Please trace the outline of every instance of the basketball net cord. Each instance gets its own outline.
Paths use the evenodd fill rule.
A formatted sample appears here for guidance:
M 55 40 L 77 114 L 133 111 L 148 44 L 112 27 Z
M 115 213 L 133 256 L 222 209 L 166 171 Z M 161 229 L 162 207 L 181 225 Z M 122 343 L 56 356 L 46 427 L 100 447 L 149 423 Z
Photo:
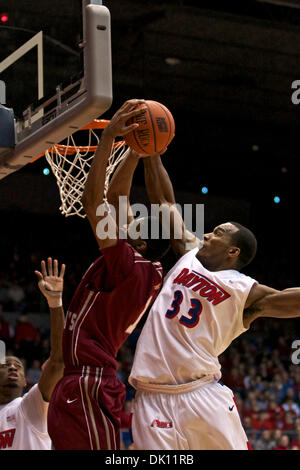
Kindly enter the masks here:
M 57 181 L 61 203 L 60 209 L 61 213 L 67 217 L 74 215 L 85 218 L 86 216 L 81 200 L 88 174 L 100 140 L 100 136 L 94 131 L 97 129 L 102 129 L 107 125 L 109 121 L 101 120 L 96 120 L 81 130 L 88 131 L 88 144 L 84 146 L 77 145 L 75 141 L 75 134 L 68 137 L 65 145 L 57 144 L 52 147 L 45 152 L 45 156 L 50 167 Z M 125 157 L 129 150 L 124 141 L 113 142 L 111 153 L 107 165 L 104 192 L 104 202 L 107 203 L 107 192 L 111 178 L 116 168 Z M 96 141 L 96 145 L 92 144 Z

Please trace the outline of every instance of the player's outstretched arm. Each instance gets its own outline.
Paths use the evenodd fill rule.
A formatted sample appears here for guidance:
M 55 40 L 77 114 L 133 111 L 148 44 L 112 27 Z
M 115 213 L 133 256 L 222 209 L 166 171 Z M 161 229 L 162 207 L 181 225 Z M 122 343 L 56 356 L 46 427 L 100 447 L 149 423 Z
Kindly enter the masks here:
M 139 126 L 136 122 L 128 126 L 126 123 L 131 117 L 139 115 L 143 113 L 145 108 L 136 109 L 136 107 L 145 101 L 134 99 L 125 102 L 121 108 L 116 112 L 103 132 L 89 172 L 82 197 L 82 203 L 94 233 L 100 249 L 115 245 L 117 242 L 117 229 L 116 220 L 105 211 L 104 200 L 104 192 L 107 162 L 109 158 L 114 140 L 117 136 L 124 136 Z M 109 226 L 109 230 L 104 234 L 105 238 L 101 237 L 101 233 L 97 230 L 98 225 L 104 217 L 106 222 Z
M 280 291 L 257 283 L 251 290 L 247 300 L 244 312 L 244 324 L 247 328 L 257 318 L 261 317 L 286 318 L 293 318 L 300 317 L 300 288 L 290 288 Z
M 160 217 L 163 224 L 167 230 L 170 229 L 170 236 L 172 248 L 175 254 L 178 258 L 185 254 L 188 251 L 197 246 L 200 246 L 200 240 L 187 230 L 181 215 L 176 206 L 175 196 L 172 183 L 166 170 L 162 163 L 160 155 L 157 154 L 143 159 L 144 165 L 144 173 L 146 189 L 149 200 L 151 204 L 158 204 L 161 209 Z M 170 225 L 167 228 L 166 224 Z
M 46 298 L 50 311 L 50 325 L 51 329 L 50 338 L 50 357 L 46 362 L 38 384 L 40 391 L 45 401 L 49 402 L 55 386 L 62 376 L 64 367 L 62 348 L 62 339 L 64 324 L 64 313 L 62 303 L 63 281 L 65 269 L 65 265 L 63 263 L 59 272 L 57 260 L 52 261 L 52 257 L 47 259 L 47 267 L 45 261 L 41 261 L 41 272 L 35 270 L 38 280 L 38 285 L 40 290 Z
M 123 219 L 129 225 L 133 218 L 130 207 L 130 195 L 133 177 L 136 168 L 138 163 L 141 156 L 131 148 L 127 148 L 126 155 L 119 165 L 114 173 L 108 188 L 107 195 L 107 199 L 108 203 L 114 207 L 116 212 L 116 219 L 119 220 L 119 211 L 126 211 L 126 218 L 124 215 Z M 120 196 L 124 196 L 126 199 L 126 205 L 120 207 Z
M 174 192 L 172 183 L 168 174 L 161 160 L 160 155 L 156 154 L 149 157 L 143 158 L 144 168 L 144 172 L 147 195 L 151 204 L 167 204 L 171 205 L 176 204 Z

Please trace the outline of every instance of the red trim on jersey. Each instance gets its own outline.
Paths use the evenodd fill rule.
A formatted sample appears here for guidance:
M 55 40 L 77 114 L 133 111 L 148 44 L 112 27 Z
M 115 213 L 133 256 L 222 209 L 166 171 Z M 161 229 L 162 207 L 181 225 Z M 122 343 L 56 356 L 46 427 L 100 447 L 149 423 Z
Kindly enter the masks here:
M 247 442 L 247 446 L 248 450 L 254 450 L 250 444 L 248 440 Z M 235 397 L 236 396 L 233 396 L 233 400 L 237 409 L 237 410 L 239 414 L 237 403 Z
M 235 397 L 236 396 L 233 396 L 233 400 L 236 406 L 237 410 L 238 411 L 239 411 L 238 408 L 237 403 Z

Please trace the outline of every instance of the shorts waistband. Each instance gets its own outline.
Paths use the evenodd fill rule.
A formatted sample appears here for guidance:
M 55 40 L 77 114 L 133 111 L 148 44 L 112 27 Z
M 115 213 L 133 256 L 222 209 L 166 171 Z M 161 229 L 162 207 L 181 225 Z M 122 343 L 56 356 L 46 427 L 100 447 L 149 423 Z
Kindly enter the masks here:
M 79 367 L 68 368 L 70 367 L 65 368 L 64 371 L 64 376 L 69 375 L 81 375 L 88 376 L 86 375 L 93 376 L 116 376 L 116 369 L 112 367 L 106 366 L 77 366 Z
M 198 389 L 207 384 L 213 382 L 217 380 L 215 375 L 204 375 L 198 379 L 187 383 L 175 385 L 170 385 L 151 383 L 144 383 L 146 382 L 132 380 L 131 383 L 137 391 L 137 392 L 142 391 L 154 393 L 173 394 L 179 394 L 188 393 Z

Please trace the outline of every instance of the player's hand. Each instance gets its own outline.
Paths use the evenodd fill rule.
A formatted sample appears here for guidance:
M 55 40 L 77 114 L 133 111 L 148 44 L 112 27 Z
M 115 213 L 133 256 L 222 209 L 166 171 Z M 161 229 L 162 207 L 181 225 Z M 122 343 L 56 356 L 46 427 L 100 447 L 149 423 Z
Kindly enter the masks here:
M 150 156 L 151 155 L 141 154 L 140 154 L 130 147 L 129 146 L 129 151 L 128 158 L 132 158 L 139 159 L 141 158 Z
M 112 138 L 119 136 L 124 136 L 139 126 L 139 124 L 135 123 L 128 125 L 126 124 L 129 119 L 135 116 L 142 115 L 145 111 L 147 109 L 145 105 L 137 109 L 137 107 L 144 104 L 146 100 L 137 99 L 133 99 L 125 102 L 122 106 L 114 115 L 105 129 L 104 133 Z
M 34 271 L 38 278 L 38 285 L 40 290 L 46 298 L 48 303 L 49 307 L 54 308 L 62 306 L 63 281 L 65 270 L 65 264 L 62 264 L 61 267 L 60 274 L 58 274 L 58 261 L 56 260 L 52 261 L 52 258 L 47 258 L 47 268 L 45 261 L 41 261 L 41 272 Z
M 152 154 L 148 154 L 142 153 L 140 154 L 130 147 L 129 146 L 130 152 L 129 157 L 138 158 L 146 158 L 157 155 L 162 155 L 167 151 L 167 147 L 163 149 L 160 153 Z

